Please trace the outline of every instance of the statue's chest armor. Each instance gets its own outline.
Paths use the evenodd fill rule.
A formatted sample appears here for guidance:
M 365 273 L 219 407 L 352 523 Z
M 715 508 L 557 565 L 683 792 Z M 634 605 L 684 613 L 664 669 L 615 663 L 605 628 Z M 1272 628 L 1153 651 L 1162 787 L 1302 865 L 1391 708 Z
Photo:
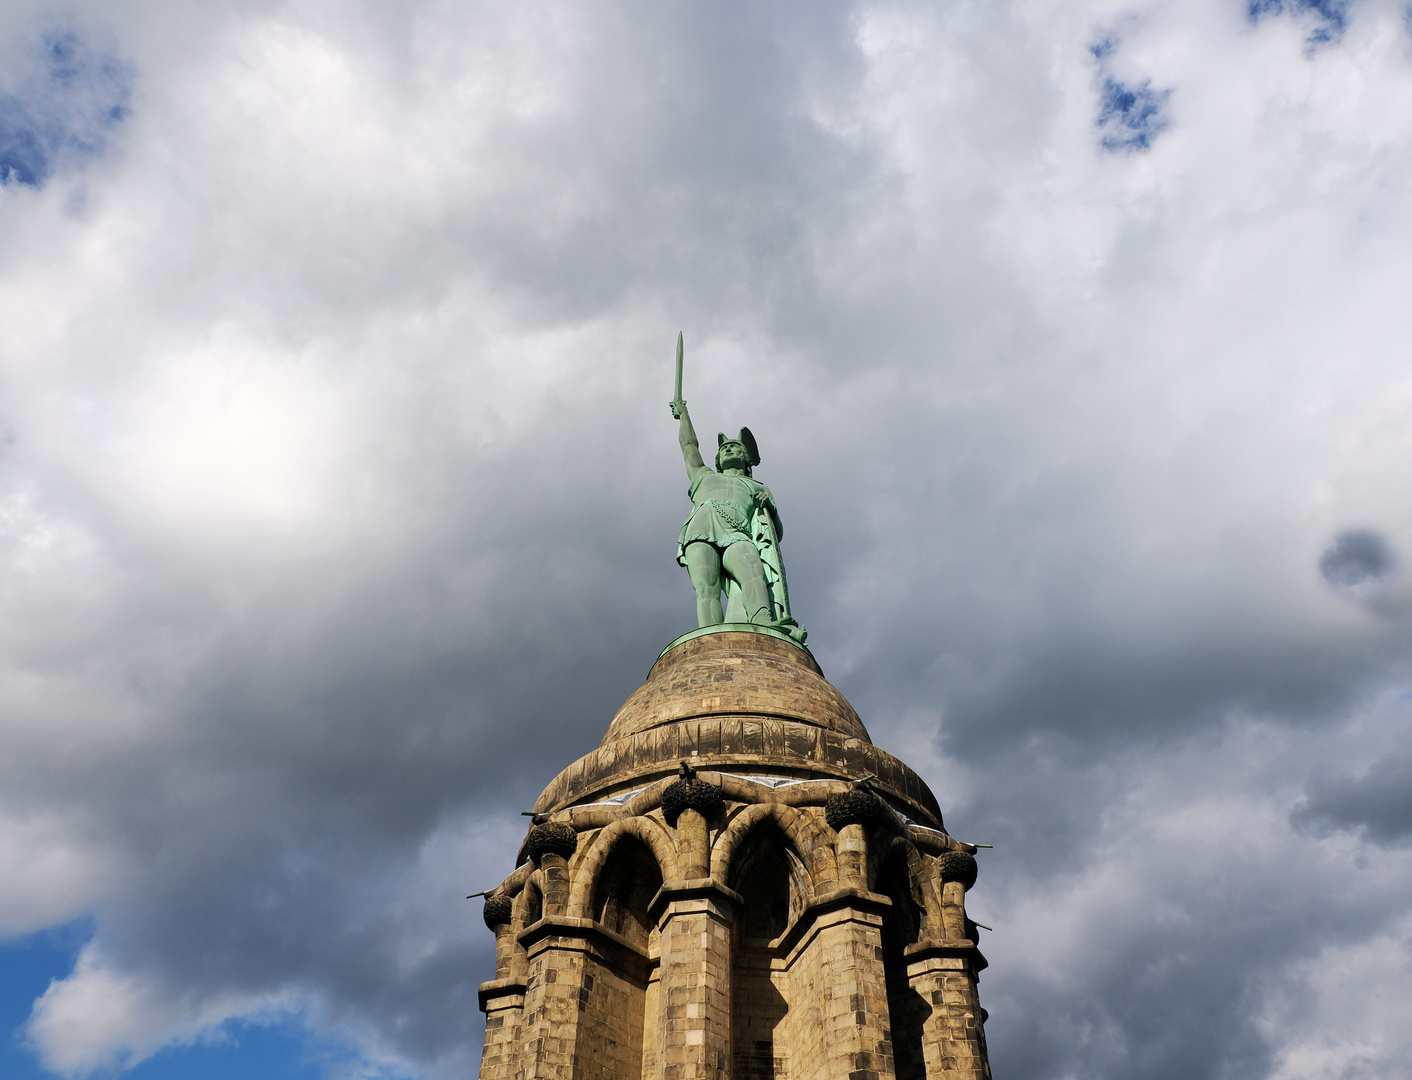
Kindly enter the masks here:
M 698 506 L 709 500 L 725 504 L 735 509 L 743 519 L 749 520 L 753 499 L 749 486 L 740 478 L 719 474 L 710 474 L 705 477 L 695 490 L 694 501 Z

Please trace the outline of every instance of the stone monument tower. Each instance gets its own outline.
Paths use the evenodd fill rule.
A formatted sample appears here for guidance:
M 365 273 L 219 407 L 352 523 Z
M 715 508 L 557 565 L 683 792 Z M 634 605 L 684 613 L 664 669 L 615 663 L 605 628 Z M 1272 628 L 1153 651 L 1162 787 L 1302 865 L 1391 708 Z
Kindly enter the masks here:
M 484 920 L 496 935 L 496 977 L 479 988 L 486 1024 L 481 1080 L 765 1080 L 989 1080 L 977 980 L 985 965 L 963 899 L 976 877 L 975 848 L 949 836 L 931 790 L 908 766 L 874 745 L 856 711 L 824 677 L 788 607 L 774 498 L 750 474 L 760 456 L 747 429 L 737 441 L 720 437 L 716 473 L 704 466 L 680 393 L 680 341 L 676 414 L 694 502 L 678 548 L 696 590 L 699 627 L 670 643 L 608 726 L 599 748 L 565 768 L 540 795 L 515 871 L 485 898 Z

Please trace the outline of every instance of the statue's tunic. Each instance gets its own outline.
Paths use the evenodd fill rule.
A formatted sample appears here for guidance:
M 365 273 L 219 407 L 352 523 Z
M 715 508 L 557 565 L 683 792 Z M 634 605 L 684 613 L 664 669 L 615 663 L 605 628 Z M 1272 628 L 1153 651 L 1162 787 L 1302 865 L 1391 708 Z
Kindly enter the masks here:
M 685 565 L 685 546 L 696 541 L 705 541 L 723 551 L 733 543 L 742 542 L 752 543 L 751 520 L 755 511 L 753 490 L 768 490 L 754 479 L 716 473 L 705 467 L 693 480 L 688 492 L 695 506 L 681 531 L 678 548 L 678 563 Z

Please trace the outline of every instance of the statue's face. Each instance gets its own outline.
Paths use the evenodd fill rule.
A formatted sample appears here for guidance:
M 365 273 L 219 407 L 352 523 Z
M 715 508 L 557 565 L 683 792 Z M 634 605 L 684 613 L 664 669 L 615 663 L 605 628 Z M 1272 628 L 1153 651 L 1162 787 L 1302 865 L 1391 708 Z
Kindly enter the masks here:
M 719 447 L 718 458 L 721 470 L 734 468 L 743 470 L 749 468 L 749 460 L 744 446 L 738 440 L 728 440 Z

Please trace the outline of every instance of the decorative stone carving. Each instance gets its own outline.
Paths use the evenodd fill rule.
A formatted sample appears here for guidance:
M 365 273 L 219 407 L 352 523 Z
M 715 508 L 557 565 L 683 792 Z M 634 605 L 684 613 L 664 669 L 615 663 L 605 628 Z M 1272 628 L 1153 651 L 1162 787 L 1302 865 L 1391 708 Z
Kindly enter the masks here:
M 959 882 L 967 892 L 976 882 L 978 871 L 977 862 L 972 855 L 959 851 L 950 851 L 941 856 L 940 865 L 943 883 Z
M 873 825 L 885 819 L 886 809 L 879 798 L 871 791 L 861 787 L 856 787 L 851 790 L 833 795 L 825 802 L 825 814 L 828 825 L 837 831 L 850 824 Z
M 720 789 L 714 785 L 694 777 L 676 781 L 663 791 L 661 805 L 663 814 L 668 824 L 675 827 L 682 810 L 694 809 L 708 820 L 716 819 L 724 810 L 725 803 Z
M 544 855 L 549 854 L 559 855 L 567 859 L 573 855 L 577 848 L 577 833 L 571 826 L 556 822 L 549 822 L 534 826 L 525 841 L 524 850 L 529 859 L 537 865 L 541 862 Z
M 494 895 L 486 897 L 484 905 L 483 915 L 486 926 L 493 931 L 498 926 L 510 923 L 512 919 L 513 907 L 512 900 L 506 895 Z

